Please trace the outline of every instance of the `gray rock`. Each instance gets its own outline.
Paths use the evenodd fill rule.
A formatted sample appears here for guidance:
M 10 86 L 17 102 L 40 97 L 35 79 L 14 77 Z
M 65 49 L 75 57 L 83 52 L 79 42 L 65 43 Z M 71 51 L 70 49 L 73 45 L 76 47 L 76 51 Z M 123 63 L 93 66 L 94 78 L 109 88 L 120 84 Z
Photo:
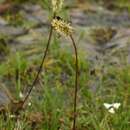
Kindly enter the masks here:
M 0 108 L 1 106 L 5 106 L 5 105 L 10 103 L 10 100 L 6 93 L 2 91 L 0 91 Z
M 47 11 L 43 10 L 41 6 L 39 5 L 25 4 L 27 5 L 23 5 L 22 8 L 24 9 L 20 11 L 22 12 L 20 12 L 25 20 L 30 21 L 34 23 L 35 25 L 39 24 L 37 25 L 42 24 L 46 24 L 48 21 L 48 15 Z
M 45 10 L 41 10 L 37 12 L 35 12 L 32 14 L 34 18 L 38 20 L 42 23 L 48 23 L 48 14 Z
M 36 25 L 40 24 L 40 21 L 37 19 L 31 14 L 24 11 L 21 11 L 20 13 L 27 22 L 32 22 L 34 24 L 32 25 Z
M 0 33 L 1 35 L 10 36 L 17 36 L 22 35 L 27 33 L 27 30 L 24 29 L 19 27 L 7 26 L 0 26 Z
M 25 45 L 30 44 L 31 44 L 39 42 L 42 37 L 41 35 L 32 31 L 33 32 L 30 32 L 26 35 L 20 36 L 15 39 L 16 42 L 20 44 L 27 44 Z
M 72 22 L 73 23 L 79 26 L 94 26 L 92 25 L 105 26 L 103 25 L 108 26 L 122 27 L 126 27 L 130 26 L 130 18 L 129 14 L 125 13 L 120 14 L 113 12 L 106 11 L 105 9 L 101 11 L 92 12 L 90 11 L 91 12 L 87 11 L 85 14 L 82 10 L 73 9 L 70 13 Z
M 6 88 L 0 87 L 0 107 L 2 107 L 6 106 L 7 107 L 11 102 L 11 100 L 8 94 L 9 94 L 8 90 Z
M 29 13 L 33 12 L 36 12 L 42 9 L 40 5 L 27 4 L 23 4 L 25 5 L 22 5 L 23 10 L 27 11 L 25 12 L 31 12 Z

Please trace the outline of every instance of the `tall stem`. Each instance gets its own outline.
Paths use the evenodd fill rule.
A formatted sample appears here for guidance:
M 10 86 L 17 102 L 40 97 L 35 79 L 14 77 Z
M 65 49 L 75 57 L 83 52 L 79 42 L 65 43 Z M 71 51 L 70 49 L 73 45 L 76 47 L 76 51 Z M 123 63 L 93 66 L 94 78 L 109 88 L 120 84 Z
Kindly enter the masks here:
M 42 61 L 39 68 L 36 76 L 30 88 L 30 89 L 27 94 L 23 101 L 23 106 L 24 104 L 30 95 L 38 79 L 40 73 L 42 69 L 43 64 L 47 55 L 47 54 L 49 47 L 52 35 L 53 29 L 53 28 L 51 25 L 50 32 L 47 44 L 44 55 L 43 56 Z
M 77 99 L 78 85 L 78 78 L 79 72 L 78 59 L 78 54 L 76 45 L 74 40 L 71 34 L 70 37 L 72 41 L 75 53 L 76 58 L 75 67 L 75 85 L 74 98 L 74 104 L 73 109 L 74 113 L 73 117 L 74 115 L 73 120 L 73 126 L 72 130 L 76 130 L 76 126 L 77 112 Z

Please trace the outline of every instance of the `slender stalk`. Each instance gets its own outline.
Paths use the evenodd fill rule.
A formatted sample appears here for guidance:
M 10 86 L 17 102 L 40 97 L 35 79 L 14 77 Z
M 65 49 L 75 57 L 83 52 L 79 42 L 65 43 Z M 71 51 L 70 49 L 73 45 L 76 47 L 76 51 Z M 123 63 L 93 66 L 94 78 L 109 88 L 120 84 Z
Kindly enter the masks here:
M 46 58 L 49 47 L 52 35 L 53 29 L 53 28 L 51 25 L 50 32 L 47 44 L 45 51 L 45 53 L 43 55 L 42 61 L 39 68 L 36 76 L 33 82 L 32 83 L 32 84 L 29 91 L 28 92 L 26 96 L 23 101 L 23 106 L 24 104 L 30 95 L 38 79 L 40 73 L 42 69 L 43 63 L 44 65 L 45 58 Z
M 72 41 L 75 53 L 76 58 L 75 67 L 75 86 L 74 99 L 74 104 L 73 109 L 74 113 L 73 117 L 74 115 L 73 120 L 73 126 L 72 130 L 76 130 L 76 126 L 77 112 L 77 99 L 78 85 L 78 78 L 79 72 L 78 59 L 78 54 L 76 45 L 74 40 L 71 34 L 70 37 Z

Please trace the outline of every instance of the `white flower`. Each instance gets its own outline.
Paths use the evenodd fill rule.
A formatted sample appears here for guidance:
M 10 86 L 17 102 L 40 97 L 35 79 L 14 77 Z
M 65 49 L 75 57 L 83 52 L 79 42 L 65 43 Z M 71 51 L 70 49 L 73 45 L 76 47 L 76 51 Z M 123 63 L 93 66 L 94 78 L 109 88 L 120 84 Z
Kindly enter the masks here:
M 17 116 L 13 115 L 9 115 L 9 118 L 15 118 Z
M 119 103 L 113 103 L 113 107 L 116 109 L 118 109 L 119 108 L 121 104 Z
M 19 94 L 20 99 L 21 98 L 25 97 L 24 96 L 21 91 Z
M 115 112 L 114 108 L 111 108 L 107 111 L 113 114 L 115 113 Z
M 30 102 L 29 101 L 28 106 L 31 106 L 33 104 Z
M 108 108 L 112 107 L 112 104 L 105 103 L 103 104 L 106 109 L 110 109 Z
M 118 103 L 114 103 L 110 104 L 109 103 L 105 103 L 103 104 L 106 109 L 108 109 L 108 113 L 109 112 L 113 114 L 115 113 L 115 109 L 116 111 L 120 106 L 122 104 Z

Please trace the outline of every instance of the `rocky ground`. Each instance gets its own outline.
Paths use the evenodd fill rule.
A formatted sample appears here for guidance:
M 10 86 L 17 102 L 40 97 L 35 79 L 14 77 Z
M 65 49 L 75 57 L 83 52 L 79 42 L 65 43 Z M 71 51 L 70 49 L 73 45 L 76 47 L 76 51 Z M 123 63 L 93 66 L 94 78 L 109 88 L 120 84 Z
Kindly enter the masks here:
M 109 11 L 101 7 L 96 8 L 98 9 L 92 10 L 84 10 L 77 8 L 73 8 L 69 10 L 70 19 L 76 31 L 75 35 L 76 35 L 77 40 L 80 39 L 78 45 L 82 48 L 86 50 L 84 51 L 90 55 L 90 58 L 92 54 L 93 55 L 104 54 L 102 55 L 107 54 L 117 49 L 125 48 L 128 44 L 129 42 L 130 28 L 129 30 L 130 24 L 130 16 L 127 11 L 124 11 L 120 13 L 114 12 Z M 13 22 L 12 24 L 11 18 L 6 18 L 0 17 L 0 35 L 8 38 L 6 39 L 7 44 L 17 46 L 27 46 L 31 44 L 38 43 L 38 42 L 43 40 L 45 35 L 48 31 L 48 23 L 49 25 L 48 15 L 47 11 L 43 10 L 40 6 L 41 5 L 33 5 L 29 4 L 25 5 L 22 5 L 19 10 L 20 19 L 24 20 L 24 24 L 16 26 Z M 82 33 L 82 40 L 80 37 Z M 93 53 L 90 52 L 93 51 Z M 15 18 L 12 19 L 14 20 Z
M 92 69 L 102 69 L 106 63 L 112 65 L 118 66 L 125 65 L 130 62 L 130 42 L 129 38 L 130 34 L 130 17 L 129 13 L 125 10 L 121 12 L 111 11 L 99 6 L 100 7 L 92 8 L 88 10 L 77 8 L 71 8 L 69 11 L 70 20 L 72 24 L 75 29 L 74 35 L 80 52 L 84 52 L 88 61 L 92 64 Z M 37 46 L 40 42 L 44 41 L 47 35 L 49 27 L 48 13 L 45 9 L 44 11 L 40 5 L 25 4 L 27 5 L 21 5 L 18 11 L 18 16 L 16 13 L 16 16 L 11 18 L 7 16 L 0 16 L 0 29 L 1 41 L 0 43 L 2 47 L 6 46 L 13 49 L 10 49 L 15 52 L 20 50 L 27 51 L 27 55 L 32 55 L 32 53 L 37 55 L 39 50 L 32 50 L 32 45 Z M 64 42 L 60 45 L 63 47 L 69 45 L 69 41 L 65 39 L 60 41 Z M 20 24 L 14 23 L 16 18 Z M 2 53 L 3 49 L 2 51 L 0 53 Z M 4 41 L 3 39 L 4 36 Z
M 126 67 L 130 62 L 130 13 L 124 9 L 122 11 L 116 10 L 111 11 L 99 5 L 81 5 L 77 6 L 67 6 L 63 16 L 66 16 L 73 26 L 75 31 L 73 35 L 75 39 L 78 49 L 80 60 L 80 69 L 78 103 L 78 109 L 81 121 L 81 127 L 83 126 L 85 130 L 89 128 L 94 130 L 95 124 L 99 125 L 105 124 L 106 119 L 103 103 L 111 102 L 115 101 L 121 103 L 122 109 L 116 116 L 111 116 L 108 120 L 108 125 L 112 126 L 111 121 L 115 123 L 114 129 L 119 127 L 128 124 L 128 130 L 129 128 L 129 99 L 129 68 Z M 45 48 L 50 26 L 50 14 L 38 4 L 26 4 L 28 3 L 17 6 L 9 12 L 0 15 L 0 110 L 2 110 L 4 106 L 9 106 L 9 111 L 15 110 L 18 106 L 20 102 L 16 103 L 14 101 L 22 98 L 26 95 L 27 91 L 30 87 L 30 85 L 34 79 L 40 63 L 41 61 L 41 56 Z M 61 117 L 61 125 L 65 126 L 64 120 L 67 115 L 72 122 L 72 101 L 75 71 L 73 62 L 74 60 L 70 54 L 72 54 L 72 48 L 70 40 L 61 35 L 61 37 L 55 33 L 54 33 L 53 41 L 48 57 L 47 57 L 41 74 L 30 98 L 29 103 L 32 103 L 32 117 L 28 120 L 38 125 L 44 120 L 41 113 L 45 108 L 45 115 L 47 114 L 48 125 L 49 124 L 59 120 L 56 115 L 60 112 L 59 108 L 63 107 L 65 115 L 63 113 L 63 123 Z M 53 120 L 53 112 L 51 117 L 51 111 L 55 111 Z M 101 129 L 109 129 L 108 127 L 100 128 Z M 26 112 L 30 112 L 30 107 Z M 21 123 L 23 118 L 19 119 Z M 55 39 L 56 35 L 59 39 Z M 37 114 L 33 111 L 37 110 Z M 38 121 L 36 117 L 40 117 Z M 128 119 L 124 120 L 127 116 Z M 99 119 L 103 116 L 103 119 Z M 93 123 L 93 117 L 95 118 Z M 69 104 L 70 108 L 68 109 Z M 119 121 L 116 119 L 119 118 Z M 126 127 L 123 128 L 126 130 Z

